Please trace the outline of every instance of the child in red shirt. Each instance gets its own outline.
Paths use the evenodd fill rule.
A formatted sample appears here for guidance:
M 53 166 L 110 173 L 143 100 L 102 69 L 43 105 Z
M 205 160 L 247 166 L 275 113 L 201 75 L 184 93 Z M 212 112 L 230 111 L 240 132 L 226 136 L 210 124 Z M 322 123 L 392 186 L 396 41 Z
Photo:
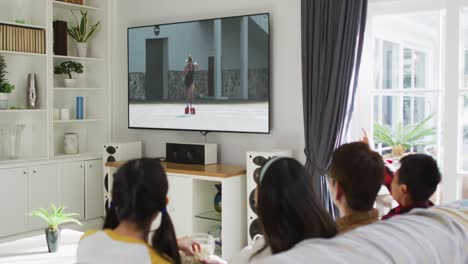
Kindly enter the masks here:
M 415 208 L 428 208 L 434 205 L 429 199 L 436 189 L 441 180 L 441 175 L 438 168 L 437 163 L 432 156 L 424 154 L 411 154 L 402 158 L 400 161 L 401 167 L 392 175 L 390 170 L 386 167 L 385 184 L 391 193 L 393 197 L 399 204 L 399 206 L 393 209 L 381 219 L 385 220 L 397 215 L 400 215 L 408 212 Z

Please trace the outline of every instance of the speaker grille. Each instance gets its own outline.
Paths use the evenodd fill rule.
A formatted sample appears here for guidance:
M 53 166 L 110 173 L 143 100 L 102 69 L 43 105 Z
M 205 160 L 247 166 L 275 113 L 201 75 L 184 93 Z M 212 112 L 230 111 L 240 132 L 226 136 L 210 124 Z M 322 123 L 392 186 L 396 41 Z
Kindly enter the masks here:
M 115 162 L 116 160 L 114 156 L 110 156 L 107 158 L 107 162 Z
M 254 220 L 249 227 L 249 234 L 251 239 L 253 239 L 256 235 L 261 234 L 262 234 L 260 227 L 260 221 L 258 218 Z
M 108 183 L 108 174 L 107 172 L 104 178 L 104 183 L 105 191 L 108 192 L 109 192 Z
M 261 167 L 262 166 L 267 162 L 267 159 L 265 157 L 261 156 L 257 156 L 253 158 L 253 163 L 256 165 Z
M 252 190 L 249 196 L 249 203 L 250 207 L 255 214 L 258 214 L 256 205 L 255 196 L 255 190 L 256 189 Z
M 106 197 L 104 208 L 105 206 L 105 211 L 107 215 L 109 208 L 109 201 Z
M 116 148 L 112 146 L 108 146 L 106 149 L 106 152 L 111 155 L 114 155 L 116 152 Z

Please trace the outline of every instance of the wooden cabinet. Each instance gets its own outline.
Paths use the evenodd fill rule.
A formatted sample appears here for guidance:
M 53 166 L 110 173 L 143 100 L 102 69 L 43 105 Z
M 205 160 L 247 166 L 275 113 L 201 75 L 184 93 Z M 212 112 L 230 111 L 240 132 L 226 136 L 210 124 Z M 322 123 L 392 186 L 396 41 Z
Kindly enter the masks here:
M 33 167 L 28 169 L 29 179 L 29 207 L 30 211 L 36 210 L 42 208 L 49 209 L 52 203 L 58 206 L 59 202 L 59 166 L 55 164 L 48 165 Z M 35 217 L 30 217 L 30 229 L 35 230 L 39 229 L 46 228 L 46 223 L 42 220 Z
M 0 212 L 2 212 L 2 216 L 0 228 L 0 237 L 26 232 L 29 228 L 28 183 L 28 173 L 26 169 L 4 169 L 0 170 Z
M 59 179 L 60 183 L 59 192 L 59 206 L 63 206 L 66 207 L 65 212 L 74 213 L 80 214 L 79 215 L 78 219 L 81 220 L 85 218 L 85 212 L 84 208 L 85 198 L 85 173 L 84 162 L 80 161 L 76 162 L 72 162 L 64 163 L 59 165 Z
M 103 191 L 104 188 L 103 183 L 103 176 L 102 160 L 92 160 L 85 162 L 85 218 L 86 220 L 98 218 L 103 216 L 104 214 Z

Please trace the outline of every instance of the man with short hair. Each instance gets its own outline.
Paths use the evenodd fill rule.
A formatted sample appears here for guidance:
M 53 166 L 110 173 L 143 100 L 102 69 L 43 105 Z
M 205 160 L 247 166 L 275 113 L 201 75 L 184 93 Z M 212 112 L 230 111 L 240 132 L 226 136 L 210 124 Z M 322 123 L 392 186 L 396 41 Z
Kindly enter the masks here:
M 340 234 L 347 232 L 358 227 L 372 223 L 378 220 L 378 211 L 373 207 L 378 193 L 384 181 L 384 174 L 385 168 L 383 159 L 378 153 L 370 149 L 368 144 L 361 142 L 352 142 L 354 143 L 345 144 L 336 149 L 333 155 L 332 160 L 331 168 L 329 172 L 329 181 L 331 188 L 331 192 L 334 203 L 338 208 L 340 213 L 341 218 L 336 220 Z

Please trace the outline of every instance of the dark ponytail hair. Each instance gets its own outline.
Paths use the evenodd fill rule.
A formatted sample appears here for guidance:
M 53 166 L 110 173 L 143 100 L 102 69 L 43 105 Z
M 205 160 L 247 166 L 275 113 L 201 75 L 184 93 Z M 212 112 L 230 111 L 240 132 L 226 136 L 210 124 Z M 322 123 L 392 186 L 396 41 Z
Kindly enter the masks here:
M 273 255 L 290 249 L 302 240 L 313 238 L 329 238 L 334 237 L 337 233 L 337 228 L 334 221 L 321 204 L 313 189 L 311 176 L 302 165 L 296 159 L 279 157 L 268 161 L 260 170 L 260 180 L 257 187 L 257 204 L 259 217 L 265 237 L 265 246 L 253 255 L 253 257 L 269 247 L 271 248 Z
M 162 220 L 160 226 L 155 232 L 151 240 L 153 249 L 163 256 L 171 258 L 172 263 L 180 264 L 180 256 L 177 244 L 175 233 L 172 222 L 165 208 L 167 199 L 168 187 L 168 182 L 166 173 L 158 160 L 146 158 L 132 160 L 124 164 L 114 175 L 112 190 L 112 201 L 104 222 L 103 229 L 115 229 L 121 221 L 125 220 L 133 222 L 139 225 L 141 229 L 149 232 L 152 221 L 156 213 L 160 212 Z

